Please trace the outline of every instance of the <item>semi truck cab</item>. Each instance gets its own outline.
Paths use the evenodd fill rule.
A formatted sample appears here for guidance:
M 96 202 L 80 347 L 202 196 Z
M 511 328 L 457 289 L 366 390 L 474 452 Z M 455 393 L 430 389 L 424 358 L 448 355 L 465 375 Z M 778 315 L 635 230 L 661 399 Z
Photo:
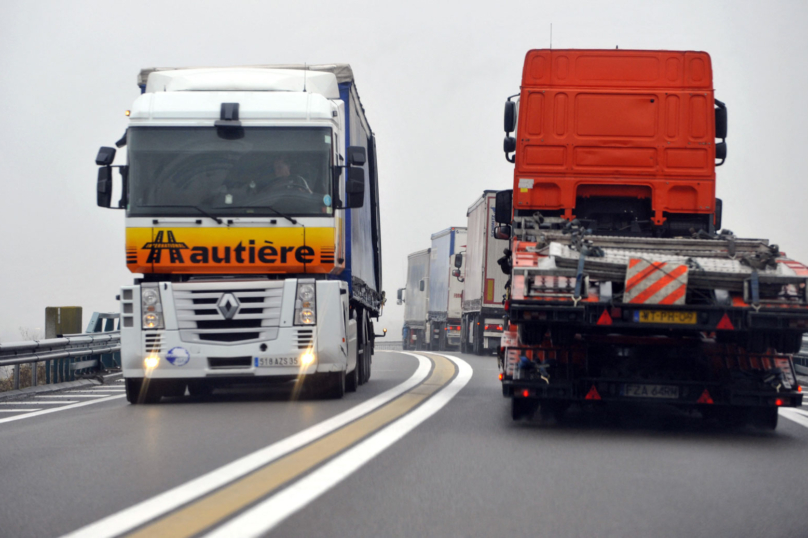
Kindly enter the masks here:
M 143 77 L 143 92 L 128 112 L 129 127 L 117 146 L 127 148 L 127 164 L 120 167 L 123 188 L 118 207 L 126 211 L 126 264 L 132 273 L 143 275 L 121 290 L 121 354 L 128 399 L 133 403 L 184 394 L 186 385 L 192 393 L 205 394 L 221 383 L 296 379 L 310 381 L 328 395 L 340 397 L 346 388 L 351 391 L 368 377 L 372 338 L 370 316 L 380 314 L 379 293 L 357 280 L 350 262 L 351 210 L 366 205 L 366 177 L 375 183 L 375 154 L 372 137 L 363 145 L 349 146 L 349 126 L 337 71 L 278 68 L 151 69 Z M 99 150 L 98 206 L 111 207 L 113 148 Z

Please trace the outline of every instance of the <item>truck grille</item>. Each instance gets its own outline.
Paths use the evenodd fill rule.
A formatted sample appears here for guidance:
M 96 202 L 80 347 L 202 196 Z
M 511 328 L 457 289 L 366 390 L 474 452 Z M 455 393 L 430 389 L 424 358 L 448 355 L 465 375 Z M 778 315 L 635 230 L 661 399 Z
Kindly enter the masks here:
M 271 340 L 277 337 L 283 293 L 283 282 L 277 281 L 254 283 L 233 282 L 227 283 L 186 283 L 173 285 L 173 293 L 178 325 L 181 340 L 185 342 L 213 342 L 225 344 L 240 343 L 258 340 Z M 238 304 L 234 314 L 228 319 L 219 307 L 220 303 L 227 303 L 227 294 L 232 294 Z

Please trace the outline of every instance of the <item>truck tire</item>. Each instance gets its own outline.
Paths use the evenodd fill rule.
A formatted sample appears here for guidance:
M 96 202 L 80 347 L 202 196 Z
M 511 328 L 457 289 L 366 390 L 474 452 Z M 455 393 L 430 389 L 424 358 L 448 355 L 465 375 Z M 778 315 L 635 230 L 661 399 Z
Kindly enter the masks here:
M 750 411 L 750 421 L 753 426 L 761 429 L 773 431 L 777 428 L 779 414 L 778 412 L 778 408 L 774 407 L 769 407 L 765 408 L 756 408 Z
M 360 383 L 360 362 L 361 358 L 357 356 L 357 363 L 354 369 L 346 375 L 345 384 L 345 392 L 356 392 L 357 389 Z
M 475 323 L 474 330 L 475 328 L 473 343 L 473 350 L 474 354 L 479 356 L 484 354 L 483 342 L 484 326 L 481 322 L 481 318 L 476 318 Z
M 357 350 L 357 386 L 365 383 L 367 362 L 368 336 L 368 322 L 365 312 L 362 310 L 359 317 L 360 321 Z M 350 388 L 349 391 L 353 392 Z
M 371 379 L 372 363 L 374 348 L 373 341 L 369 341 L 366 346 L 364 367 L 365 366 L 363 383 L 366 383 Z
M 459 352 L 464 354 L 467 353 L 467 344 L 466 344 L 468 337 L 467 323 L 467 319 L 464 315 L 461 319 L 460 347 Z
M 324 374 L 323 383 L 322 396 L 327 399 L 340 399 L 344 397 L 346 386 L 346 374 L 343 370 L 338 372 L 332 372 Z

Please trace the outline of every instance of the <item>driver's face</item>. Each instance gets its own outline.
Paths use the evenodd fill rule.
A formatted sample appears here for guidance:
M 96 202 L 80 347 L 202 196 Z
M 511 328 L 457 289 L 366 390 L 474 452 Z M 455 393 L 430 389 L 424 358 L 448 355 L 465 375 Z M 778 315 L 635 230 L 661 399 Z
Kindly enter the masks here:
M 276 177 L 284 177 L 290 175 L 290 167 L 288 163 L 283 159 L 276 159 L 273 164 L 274 168 L 274 172 Z

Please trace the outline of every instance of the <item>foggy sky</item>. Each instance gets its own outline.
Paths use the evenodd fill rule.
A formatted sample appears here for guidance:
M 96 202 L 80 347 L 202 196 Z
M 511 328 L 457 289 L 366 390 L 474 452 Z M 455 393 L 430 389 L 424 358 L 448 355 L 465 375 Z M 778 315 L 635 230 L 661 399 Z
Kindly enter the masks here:
M 392 339 L 399 339 L 403 307 L 395 307 L 395 290 L 405 284 L 407 254 L 430 246 L 429 235 L 447 226 L 466 226 L 466 208 L 486 189 L 510 188 L 513 173 L 502 152 L 502 109 L 506 97 L 518 92 L 523 58 L 528 49 L 549 47 L 549 23 L 553 22 L 553 48 L 594 48 L 704 50 L 712 55 L 716 97 L 727 103 L 729 114 L 728 160 L 718 171 L 718 194 L 724 201 L 724 226 L 739 235 L 769 238 L 797 260 L 808 261 L 805 202 L 808 191 L 804 92 L 808 84 L 808 4 L 800 1 L 762 2 L 618 2 L 433 2 L 288 2 L 260 1 L 18 2 L 2 0 L 0 7 L 0 341 L 19 340 L 18 327 L 43 328 L 45 306 L 83 306 L 86 322 L 91 311 L 118 311 L 117 288 L 133 280 L 124 263 L 124 212 L 95 207 L 95 155 L 100 145 L 112 145 L 126 130 L 125 112 L 139 93 L 135 79 L 141 67 L 349 62 L 378 145 L 384 285 L 389 301 L 380 325 L 390 327 Z

